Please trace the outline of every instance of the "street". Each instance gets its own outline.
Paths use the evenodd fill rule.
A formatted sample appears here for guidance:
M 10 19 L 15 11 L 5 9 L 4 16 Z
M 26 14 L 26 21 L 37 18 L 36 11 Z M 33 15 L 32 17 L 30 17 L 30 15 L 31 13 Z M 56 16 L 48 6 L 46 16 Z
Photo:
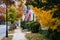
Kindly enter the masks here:
M 6 25 L 0 25 L 0 40 L 5 36 L 6 30 Z

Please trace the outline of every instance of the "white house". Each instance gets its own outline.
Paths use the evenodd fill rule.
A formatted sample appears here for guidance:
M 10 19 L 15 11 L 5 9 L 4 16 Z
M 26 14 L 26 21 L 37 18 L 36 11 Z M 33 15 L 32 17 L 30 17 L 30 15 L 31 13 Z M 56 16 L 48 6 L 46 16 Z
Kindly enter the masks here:
M 34 11 L 33 10 L 29 10 L 30 14 L 30 16 L 29 21 L 30 21 L 34 20 L 35 16 L 34 18 Z M 22 14 L 22 20 L 24 21 L 26 16 L 26 12 L 27 8 L 25 6 L 25 10 Z

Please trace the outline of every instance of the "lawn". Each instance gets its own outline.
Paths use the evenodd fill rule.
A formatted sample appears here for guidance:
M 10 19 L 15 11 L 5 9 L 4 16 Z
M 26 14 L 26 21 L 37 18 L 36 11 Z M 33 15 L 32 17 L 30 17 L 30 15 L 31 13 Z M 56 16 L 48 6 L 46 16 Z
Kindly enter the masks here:
M 26 33 L 26 38 L 29 40 L 49 40 L 47 38 L 42 35 L 38 33 L 28 33 L 27 35 Z

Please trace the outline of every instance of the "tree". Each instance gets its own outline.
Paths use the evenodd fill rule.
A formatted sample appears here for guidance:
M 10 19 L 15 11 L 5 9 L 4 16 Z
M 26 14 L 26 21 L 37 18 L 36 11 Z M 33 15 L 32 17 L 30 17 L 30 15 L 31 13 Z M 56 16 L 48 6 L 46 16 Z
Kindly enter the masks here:
M 59 21 L 60 21 L 60 14 L 59 13 L 60 13 L 60 0 L 46 0 L 45 5 L 43 4 L 44 6 L 42 6 L 41 7 L 38 5 L 37 7 L 34 2 L 36 1 L 34 0 L 34 2 L 33 2 L 34 4 L 30 4 L 33 5 L 34 7 L 31 7 L 34 10 L 37 19 L 40 21 L 40 24 L 45 27 L 47 26 L 49 27 L 49 30 L 48 31 L 50 32 L 48 34 L 51 40 L 60 40 L 59 36 L 60 37 L 59 35 L 60 35 L 59 33 L 60 33 L 60 22 Z M 38 6 L 40 7 L 38 8 Z M 36 2 L 37 2 L 37 1 Z M 43 3 L 43 2 L 42 2 Z M 38 3 L 37 4 L 38 4 Z M 39 3 L 40 4 L 40 3 Z M 35 5 L 35 6 L 34 5 Z M 52 38 L 53 37 L 53 38 Z
M 8 21 L 11 21 L 11 23 L 15 23 L 13 22 L 17 20 L 17 16 L 15 7 L 12 5 L 13 6 L 9 7 L 8 12 Z
M 41 8 L 34 7 L 30 5 L 30 8 L 32 8 L 32 9 L 35 12 L 35 16 L 37 21 L 41 24 L 41 26 L 45 27 L 46 26 L 50 27 L 50 28 L 52 27 L 53 30 L 56 29 L 56 28 L 53 27 L 55 24 L 54 24 L 55 21 L 54 18 L 52 18 L 53 14 L 55 12 L 55 10 L 57 10 L 57 9 L 47 10 L 47 11 L 46 10 L 44 11 L 44 10 L 42 10 Z M 56 24 L 57 25 L 57 24 Z M 54 29 L 53 28 L 54 28 Z

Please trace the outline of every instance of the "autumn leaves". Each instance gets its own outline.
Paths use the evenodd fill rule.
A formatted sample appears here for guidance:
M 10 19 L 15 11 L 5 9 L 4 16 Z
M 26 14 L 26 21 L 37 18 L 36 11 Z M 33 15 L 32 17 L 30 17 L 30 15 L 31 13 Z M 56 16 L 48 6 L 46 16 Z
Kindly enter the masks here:
M 44 27 L 49 26 L 47 27 L 54 29 L 52 30 L 56 29 L 58 24 L 54 24 L 54 25 L 52 24 L 56 22 L 53 22 L 56 20 L 53 18 L 52 17 L 54 13 L 54 11 L 58 10 L 55 8 L 56 9 L 52 8 L 52 10 L 44 10 L 46 11 L 42 10 L 42 8 L 33 7 L 31 4 L 30 7 L 35 13 L 35 16 L 36 20 L 40 23 L 42 27 Z M 58 23 L 59 23 L 59 22 L 58 21 Z

